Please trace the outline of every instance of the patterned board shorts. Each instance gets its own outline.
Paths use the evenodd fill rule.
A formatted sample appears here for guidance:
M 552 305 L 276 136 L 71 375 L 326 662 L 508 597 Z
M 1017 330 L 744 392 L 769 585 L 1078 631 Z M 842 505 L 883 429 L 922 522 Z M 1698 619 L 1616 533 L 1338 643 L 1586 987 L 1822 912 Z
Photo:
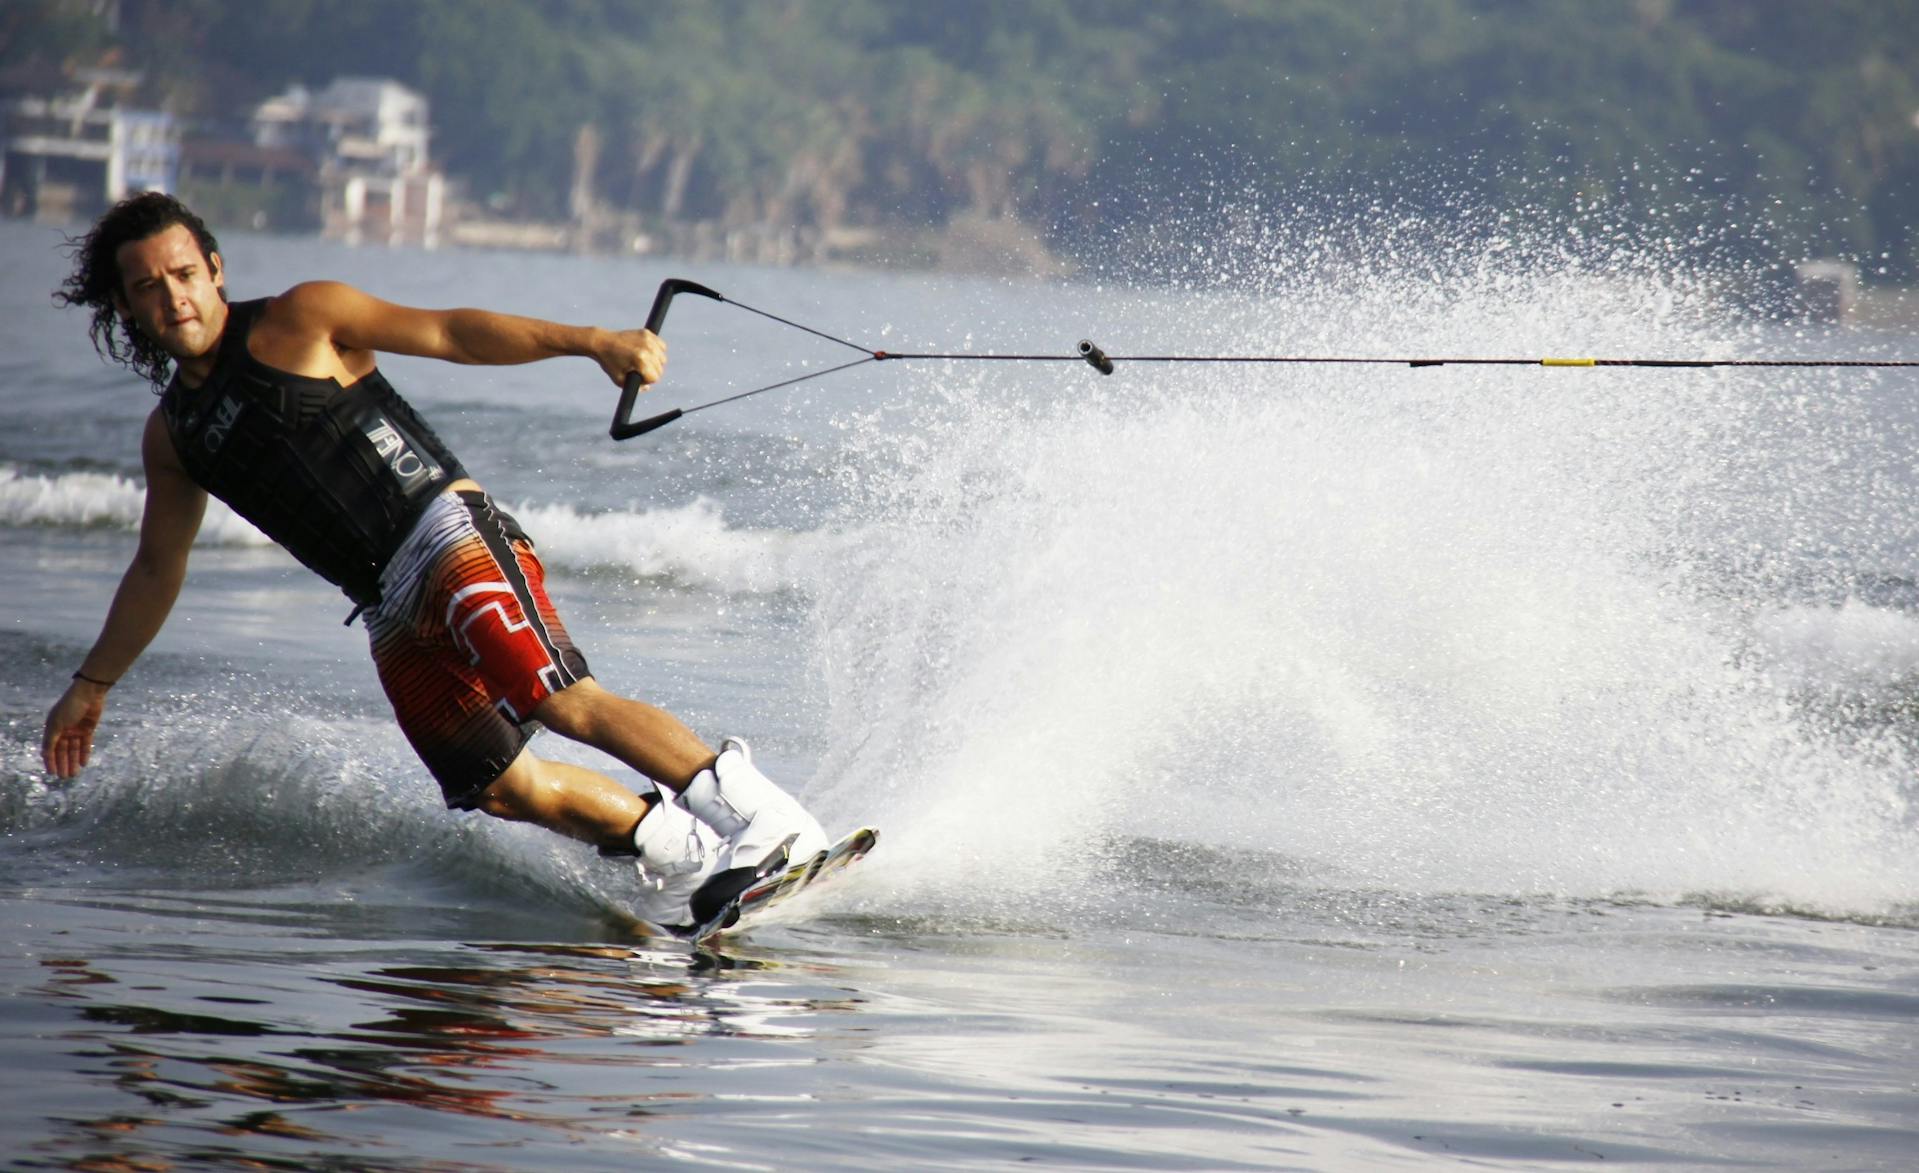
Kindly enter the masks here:
M 430 503 L 381 576 L 382 600 L 364 613 L 376 669 L 404 734 L 440 785 L 449 808 L 469 809 L 517 756 L 538 727 L 529 715 L 545 698 L 590 675 L 584 656 L 575 648 L 544 589 L 544 570 L 525 531 L 482 492 L 447 492 Z

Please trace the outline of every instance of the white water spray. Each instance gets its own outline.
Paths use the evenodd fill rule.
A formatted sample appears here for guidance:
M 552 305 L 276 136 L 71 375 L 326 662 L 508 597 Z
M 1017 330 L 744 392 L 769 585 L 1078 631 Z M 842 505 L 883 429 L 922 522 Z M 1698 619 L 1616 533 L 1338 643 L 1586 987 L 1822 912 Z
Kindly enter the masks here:
M 1083 371 L 1060 377 L 1055 401 L 1027 410 L 986 404 L 992 371 L 944 370 L 946 410 L 911 437 L 869 436 L 902 471 L 861 507 L 852 565 L 839 558 L 818 579 L 819 664 L 832 697 L 831 754 L 821 770 L 885 827 L 894 876 L 946 889 L 978 873 L 1006 891 L 1080 874 L 1113 835 L 1278 852 L 1334 883 L 1422 892 L 1701 895 L 1878 914 L 1919 894 L 1910 763 L 1890 730 L 1824 725 L 1794 704 L 1790 683 L 1752 654 L 1754 624 L 1783 609 L 1784 568 L 1881 554 L 1898 499 L 1861 500 L 1885 451 L 1849 375 L 1523 371 L 1122 370 L 1109 385 Z M 1574 268 L 1537 277 L 1495 270 L 1443 290 L 1397 272 L 1335 290 L 1291 288 L 1229 306 L 1194 297 L 1185 312 L 1240 349 L 1339 352 L 1379 341 L 1468 351 L 1694 353 L 1739 345 L 1696 288 L 1643 275 L 1594 274 Z

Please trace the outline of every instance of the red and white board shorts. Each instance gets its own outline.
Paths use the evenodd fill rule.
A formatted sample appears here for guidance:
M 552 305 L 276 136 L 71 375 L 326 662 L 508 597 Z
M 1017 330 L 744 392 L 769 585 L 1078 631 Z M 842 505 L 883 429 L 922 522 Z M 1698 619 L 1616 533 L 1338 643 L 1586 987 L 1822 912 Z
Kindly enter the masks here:
M 374 663 L 403 733 L 441 786 L 448 807 L 469 809 L 517 756 L 538 727 L 529 715 L 545 698 L 590 675 L 585 659 L 573 644 L 544 589 L 544 570 L 525 531 L 482 492 L 447 492 L 430 503 L 381 576 L 382 600 L 364 612 Z

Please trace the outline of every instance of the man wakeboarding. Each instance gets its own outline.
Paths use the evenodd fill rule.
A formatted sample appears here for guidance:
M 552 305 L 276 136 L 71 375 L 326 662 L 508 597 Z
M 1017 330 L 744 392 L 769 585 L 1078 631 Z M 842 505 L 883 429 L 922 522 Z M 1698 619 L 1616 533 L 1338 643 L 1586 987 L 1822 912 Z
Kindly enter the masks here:
M 617 386 L 632 372 L 650 385 L 663 374 L 666 346 L 650 331 L 581 327 L 472 309 L 426 310 L 387 303 L 345 284 L 314 280 L 261 300 L 228 304 L 224 261 L 206 224 L 172 196 L 147 192 L 114 205 L 72 249 L 76 266 L 54 299 L 89 309 L 95 350 L 149 379 L 161 397 L 142 434 L 145 498 L 136 551 L 111 603 L 99 636 L 46 718 L 42 756 L 49 772 L 68 779 L 86 765 L 108 693 L 163 626 L 176 601 L 210 492 L 348 595 L 364 619 L 376 668 L 399 725 L 453 808 L 532 823 L 635 860 L 643 882 L 638 915 L 659 926 L 689 930 L 710 923 L 757 880 L 829 846 L 817 821 L 754 766 L 745 742 L 727 738 L 716 753 L 671 713 L 599 686 L 552 605 L 534 544 L 384 378 L 375 361 L 380 351 L 469 364 L 510 365 L 569 355 L 593 358 Z M 538 725 L 606 752 L 653 781 L 654 791 L 640 795 L 601 772 L 536 756 L 527 746 Z

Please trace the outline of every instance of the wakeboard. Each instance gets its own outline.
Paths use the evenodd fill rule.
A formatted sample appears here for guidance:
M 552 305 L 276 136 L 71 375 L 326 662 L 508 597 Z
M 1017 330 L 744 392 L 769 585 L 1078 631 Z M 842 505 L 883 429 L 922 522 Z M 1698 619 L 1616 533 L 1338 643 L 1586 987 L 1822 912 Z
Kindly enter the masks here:
M 862 827 L 848 834 L 830 847 L 751 884 L 702 923 L 684 934 L 695 945 L 725 933 L 743 931 L 773 908 L 834 877 L 866 855 L 878 841 L 878 831 L 871 827 Z

